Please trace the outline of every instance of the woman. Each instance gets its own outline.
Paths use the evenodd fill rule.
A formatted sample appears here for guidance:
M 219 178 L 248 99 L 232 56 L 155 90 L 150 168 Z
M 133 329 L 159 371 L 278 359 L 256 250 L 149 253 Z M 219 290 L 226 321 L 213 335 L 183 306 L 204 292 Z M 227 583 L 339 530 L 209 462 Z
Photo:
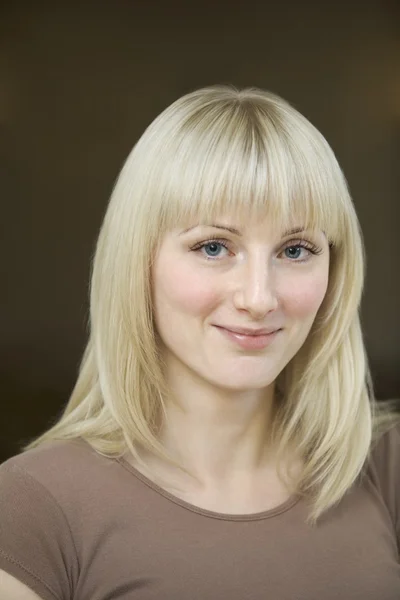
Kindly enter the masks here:
M 329 599 L 396 600 L 400 595 L 398 547 L 400 536 L 400 430 L 395 412 L 373 400 L 358 315 L 363 282 L 363 248 L 357 220 L 341 169 L 324 137 L 302 116 L 279 97 L 256 89 L 238 91 L 228 87 L 211 87 L 182 97 L 155 119 L 130 154 L 117 183 L 98 239 L 91 283 L 90 337 L 73 394 L 59 422 L 0 468 L 0 597 L 50 600 L 185 599 Z

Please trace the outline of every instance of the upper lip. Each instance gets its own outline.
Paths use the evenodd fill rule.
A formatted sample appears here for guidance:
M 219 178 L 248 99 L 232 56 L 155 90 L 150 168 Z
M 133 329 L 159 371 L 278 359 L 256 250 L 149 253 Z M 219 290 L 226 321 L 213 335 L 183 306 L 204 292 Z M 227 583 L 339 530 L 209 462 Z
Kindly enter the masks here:
M 245 335 L 254 335 L 252 336 L 261 335 L 266 335 L 274 332 L 281 328 L 276 327 L 272 328 L 263 328 L 259 329 L 247 328 L 231 326 L 226 326 L 218 325 L 216 326 L 230 331 L 234 333 Z

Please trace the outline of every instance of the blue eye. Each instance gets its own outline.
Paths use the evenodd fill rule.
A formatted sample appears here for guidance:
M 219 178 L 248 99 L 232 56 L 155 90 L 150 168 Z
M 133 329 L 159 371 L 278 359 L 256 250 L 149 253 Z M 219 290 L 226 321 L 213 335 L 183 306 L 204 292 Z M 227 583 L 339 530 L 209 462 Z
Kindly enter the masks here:
M 297 259 L 300 257 L 303 247 L 297 245 L 295 246 L 290 246 L 285 249 L 285 254 L 288 258 L 293 259 Z
M 222 258 L 222 250 L 226 250 L 228 253 L 228 246 L 224 241 L 220 240 L 215 240 L 213 239 L 202 242 L 191 248 L 191 251 L 197 252 L 201 252 L 206 259 L 217 259 Z
M 304 262 L 308 260 L 312 255 L 317 255 L 322 252 L 322 248 L 317 246 L 311 242 L 304 240 L 302 240 L 296 243 L 292 242 L 291 244 L 286 246 L 283 250 L 285 258 L 289 259 L 293 262 Z
M 205 244 L 203 247 L 207 255 L 213 257 L 218 256 L 223 246 L 220 243 L 216 242 L 212 242 Z

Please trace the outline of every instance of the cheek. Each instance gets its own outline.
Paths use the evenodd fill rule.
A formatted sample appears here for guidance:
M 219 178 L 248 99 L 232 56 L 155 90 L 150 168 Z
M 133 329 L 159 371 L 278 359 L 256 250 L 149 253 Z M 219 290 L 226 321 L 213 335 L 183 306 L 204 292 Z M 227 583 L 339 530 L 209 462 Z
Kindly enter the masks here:
M 185 265 L 178 265 L 170 264 L 159 264 L 155 270 L 153 276 L 153 286 L 154 290 L 153 294 L 155 311 L 158 315 L 162 314 L 169 317 L 171 309 L 181 312 L 179 313 L 194 315 L 205 314 L 211 310 L 218 301 L 218 291 L 206 275 L 197 272 Z
M 295 284 L 287 287 L 284 291 L 283 296 L 286 309 L 295 316 L 304 317 L 311 317 L 315 316 L 326 294 L 328 281 L 326 275 L 315 275 L 317 276 L 300 278 Z

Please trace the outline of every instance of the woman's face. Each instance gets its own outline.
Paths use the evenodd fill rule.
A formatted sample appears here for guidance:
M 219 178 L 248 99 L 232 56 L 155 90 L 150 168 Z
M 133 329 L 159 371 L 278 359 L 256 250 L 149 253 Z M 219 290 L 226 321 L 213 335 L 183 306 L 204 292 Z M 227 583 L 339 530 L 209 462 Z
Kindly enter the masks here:
M 329 269 L 329 245 L 323 231 L 302 231 L 302 223 L 294 223 L 292 232 L 278 231 L 266 220 L 255 222 L 235 222 L 225 218 L 206 226 L 194 226 L 189 230 L 177 229 L 166 234 L 161 243 L 152 270 L 153 301 L 156 327 L 162 342 L 162 349 L 167 368 L 179 376 L 191 375 L 218 387 L 237 391 L 263 388 L 271 384 L 301 347 L 306 339 L 327 290 Z

